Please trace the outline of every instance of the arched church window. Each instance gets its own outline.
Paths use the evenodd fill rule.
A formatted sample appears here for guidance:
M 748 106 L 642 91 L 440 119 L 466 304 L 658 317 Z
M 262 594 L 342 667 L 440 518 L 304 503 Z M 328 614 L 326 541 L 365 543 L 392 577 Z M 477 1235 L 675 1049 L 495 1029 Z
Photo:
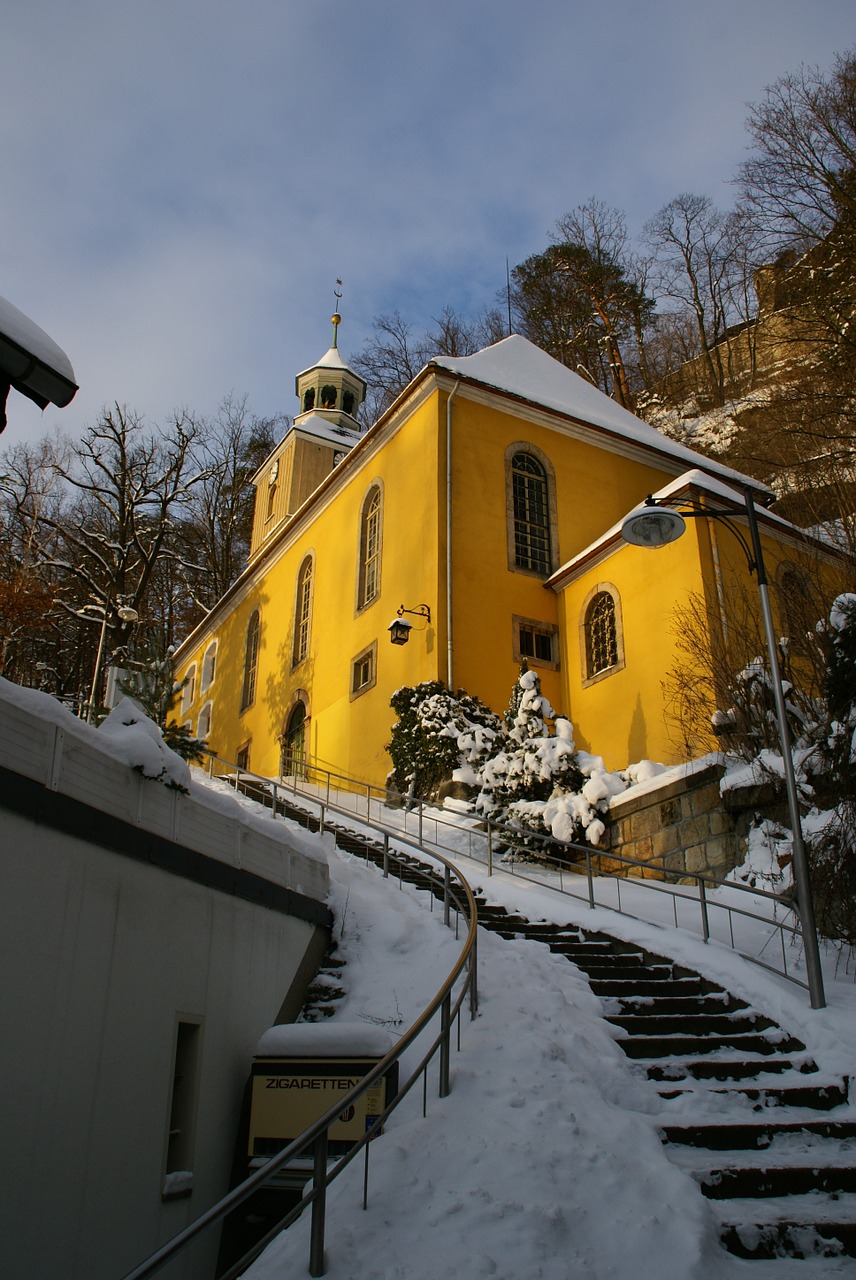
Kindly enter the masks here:
M 260 636 L 260 617 L 259 610 L 255 609 L 252 613 L 248 623 L 245 644 L 245 655 L 241 702 L 241 711 L 252 705 L 255 699 Z
M 609 591 L 599 591 L 591 600 L 586 610 L 584 626 L 587 663 L 587 676 L 591 678 L 614 667 L 618 660 L 618 642 L 615 599 Z
M 312 410 L 315 405 L 315 388 L 310 387 L 305 391 L 303 399 L 303 408 L 304 412 Z
M 282 758 L 281 771 L 283 776 L 301 777 L 305 775 L 306 757 L 305 735 L 306 731 L 306 707 L 303 701 L 298 701 L 289 715 L 282 740 Z
M 382 498 L 380 486 L 375 484 L 369 491 L 363 505 L 360 526 L 359 569 L 358 586 L 358 608 L 363 608 L 369 604 L 379 595 L 381 574 L 382 531 Z
M 346 390 L 343 391 L 342 404 L 343 411 L 349 415 L 353 415 L 355 401 L 353 392 Z
M 194 700 L 196 688 L 196 678 L 197 670 L 196 663 L 193 663 L 188 670 L 182 688 L 181 713 L 182 715 L 186 714 Z
M 204 704 L 198 715 L 196 736 L 201 740 L 206 740 L 209 736 L 211 728 L 212 716 L 212 703 L 209 701 Z
M 313 564 L 311 556 L 307 556 L 300 567 L 297 585 L 294 627 L 293 665 L 298 665 L 308 656 L 309 648 L 312 592 L 312 576 Z
M 329 409 L 334 408 L 337 402 L 337 388 L 331 384 L 326 384 L 321 387 L 320 398 L 321 396 L 321 407 Z
M 549 573 L 551 565 L 550 511 L 547 473 L 543 465 L 531 452 L 519 451 L 514 454 L 511 464 L 514 558 L 515 566 L 545 574 Z
M 202 664 L 200 690 L 202 693 L 206 692 L 214 680 L 216 670 L 217 648 L 217 640 L 210 643 L 205 652 Z

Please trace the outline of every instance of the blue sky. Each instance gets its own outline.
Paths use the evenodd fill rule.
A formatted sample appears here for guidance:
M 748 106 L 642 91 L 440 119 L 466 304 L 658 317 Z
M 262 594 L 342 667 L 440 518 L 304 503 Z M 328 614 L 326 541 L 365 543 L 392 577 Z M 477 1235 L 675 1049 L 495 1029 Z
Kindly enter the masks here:
M 0 153 L 4 159 L 0 225 L 5 253 L 0 293 L 40 324 L 69 354 L 82 387 L 71 407 L 42 414 L 14 393 L 2 447 L 59 425 L 75 434 L 115 399 L 157 423 L 180 405 L 209 414 L 226 394 L 245 395 L 256 413 L 294 412 L 293 376 L 327 349 L 335 279 L 344 279 L 340 344 L 346 356 L 359 349 L 377 313 L 397 309 L 421 327 L 448 303 L 466 312 L 494 303 L 506 267 L 545 247 L 556 218 L 592 196 L 625 210 L 632 233 L 681 190 L 707 194 L 725 208 L 734 200 L 730 181 L 746 150 L 746 103 L 760 98 L 766 85 L 804 62 L 830 68 L 834 54 L 856 46 L 853 0 L 606 0 L 597 5 L 568 0 L 397 0 L 146 0 L 6 0 L 0 54 Z

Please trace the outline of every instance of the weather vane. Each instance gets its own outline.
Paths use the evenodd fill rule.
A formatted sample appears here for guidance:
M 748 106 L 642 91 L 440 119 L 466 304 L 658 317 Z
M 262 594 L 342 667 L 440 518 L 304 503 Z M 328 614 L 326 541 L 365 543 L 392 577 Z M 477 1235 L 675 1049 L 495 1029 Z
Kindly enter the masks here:
M 333 326 L 333 349 L 337 348 L 337 338 L 338 326 L 341 321 L 341 317 L 339 313 L 338 304 L 342 296 L 341 286 L 343 281 L 338 277 L 334 289 L 334 295 L 336 302 L 334 313 L 331 318 Z

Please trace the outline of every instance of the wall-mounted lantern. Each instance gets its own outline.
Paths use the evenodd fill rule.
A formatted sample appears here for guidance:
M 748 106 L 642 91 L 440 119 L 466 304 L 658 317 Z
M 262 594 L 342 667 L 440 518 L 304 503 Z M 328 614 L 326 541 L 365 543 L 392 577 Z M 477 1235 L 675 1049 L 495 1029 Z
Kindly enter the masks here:
M 405 645 L 408 641 L 413 624 L 403 618 L 403 614 L 408 613 L 424 620 L 426 628 L 431 623 L 430 607 L 426 604 L 421 604 L 412 609 L 407 609 L 402 604 L 397 611 L 397 616 L 388 626 L 391 643 L 397 645 Z

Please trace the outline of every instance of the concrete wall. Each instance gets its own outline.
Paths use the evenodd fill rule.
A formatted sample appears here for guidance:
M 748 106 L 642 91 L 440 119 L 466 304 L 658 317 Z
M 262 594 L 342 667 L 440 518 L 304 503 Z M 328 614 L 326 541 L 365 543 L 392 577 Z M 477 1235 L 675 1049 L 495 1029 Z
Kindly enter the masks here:
M 0 1237 L 0 1274 L 20 1280 L 117 1280 L 227 1191 L 243 1087 L 259 1035 L 280 1017 L 284 1000 L 295 1014 L 306 981 L 326 945 L 330 916 L 322 900 L 327 880 L 325 863 L 289 846 L 285 825 L 279 839 L 269 838 L 96 754 L 76 729 L 57 747 L 56 725 L 39 723 L 0 702 L 0 1020 L 0 1076 L 5 1117 L 0 1155 L 0 1189 L 5 1225 Z M 184 1198 L 163 1200 L 177 1027 L 180 1021 L 198 1024 L 199 1063 L 195 1081 L 195 1139 L 192 1143 L 193 1192 Z M 218 1232 L 162 1273 L 167 1277 L 206 1280 L 213 1276 Z M 63 784 L 64 791 L 2 767 L 12 755 L 29 771 Z M 181 834 L 182 844 L 146 829 L 147 820 Z M 32 746 L 40 734 L 52 745 L 46 761 Z M 221 851 L 222 859 L 193 851 L 193 844 Z M 134 821 L 109 812 L 113 802 Z

